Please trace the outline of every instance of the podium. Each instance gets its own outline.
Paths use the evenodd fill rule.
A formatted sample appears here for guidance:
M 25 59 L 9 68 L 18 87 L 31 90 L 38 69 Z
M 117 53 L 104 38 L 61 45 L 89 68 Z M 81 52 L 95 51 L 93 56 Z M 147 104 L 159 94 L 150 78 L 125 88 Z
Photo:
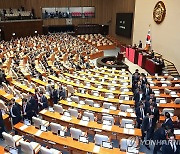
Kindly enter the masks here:
M 145 63 L 145 67 L 146 71 L 148 71 L 151 75 L 155 75 L 155 73 L 159 73 L 157 74 L 160 75 L 162 74 L 162 65 L 156 63 L 152 60 L 147 58 Z
M 138 64 L 141 68 L 145 68 L 146 59 L 149 58 L 150 58 L 150 56 L 142 52 L 139 52 L 138 55 Z

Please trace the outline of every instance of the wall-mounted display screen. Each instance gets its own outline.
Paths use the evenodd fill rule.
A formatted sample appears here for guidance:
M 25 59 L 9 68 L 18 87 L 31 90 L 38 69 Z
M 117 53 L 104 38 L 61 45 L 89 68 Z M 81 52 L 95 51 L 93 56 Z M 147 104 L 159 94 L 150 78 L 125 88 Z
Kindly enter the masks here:
M 88 18 L 95 17 L 95 7 L 61 7 L 55 8 L 56 7 L 52 8 L 42 8 L 42 17 L 43 19 L 54 18 Z
M 133 13 L 117 13 L 116 16 L 116 34 L 122 36 L 126 37 L 131 38 L 132 28 Z

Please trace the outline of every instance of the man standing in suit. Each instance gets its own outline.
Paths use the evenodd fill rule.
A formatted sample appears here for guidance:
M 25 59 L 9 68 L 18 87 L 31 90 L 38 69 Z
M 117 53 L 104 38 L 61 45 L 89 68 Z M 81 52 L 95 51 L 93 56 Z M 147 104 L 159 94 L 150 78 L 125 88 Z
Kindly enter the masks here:
M 170 116 L 169 112 L 165 112 L 165 120 L 163 124 L 162 125 L 163 127 L 168 126 L 171 130 L 173 133 L 174 129 L 173 122 Z
M 165 143 L 162 147 L 162 154 L 179 154 L 180 152 L 179 145 L 176 144 L 176 142 L 175 137 L 173 133 L 169 133 L 168 136 L 168 141 L 166 145 Z
M 145 111 L 143 103 L 141 102 L 139 106 L 136 110 L 136 120 L 138 124 L 137 128 L 141 128 L 140 127 L 142 123 L 142 121 L 146 115 L 146 111 Z
M 144 118 L 142 122 L 142 128 L 141 126 L 142 136 L 142 140 L 144 140 L 144 138 L 147 134 L 147 140 L 148 140 L 152 139 L 154 131 L 155 126 L 154 115 L 152 112 L 150 113 L 149 114 L 149 115 Z M 144 145 L 146 146 L 149 151 L 150 149 L 149 145 Z
M 163 140 L 166 140 L 167 134 L 169 134 L 171 131 L 168 126 L 164 127 L 161 127 L 157 129 L 154 133 L 153 139 L 155 142 L 156 143 L 154 147 L 153 154 L 157 154 L 157 153 L 160 149 L 162 145 L 163 144 L 161 144 Z
M 21 121 L 22 119 L 21 115 L 21 111 L 19 107 L 14 104 L 11 103 L 13 102 L 10 102 L 8 108 L 9 106 L 10 116 L 11 116 L 13 125 L 14 125 Z
M 48 101 L 45 95 L 44 96 L 42 91 L 40 91 L 40 100 L 39 104 L 40 106 L 40 110 L 45 109 L 43 108 L 48 108 Z
M 157 123 L 158 122 L 160 117 L 159 110 L 159 109 L 154 106 L 156 105 L 152 103 L 151 105 L 150 103 L 150 106 L 147 112 L 148 113 L 152 112 L 153 114 L 154 112 L 154 121 Z
M 23 98 L 22 101 L 22 110 L 23 120 L 27 119 L 31 121 L 32 121 L 32 111 L 31 106 L 28 102 L 27 104 L 27 99 Z
M 32 116 L 36 116 L 38 113 L 38 100 L 36 99 L 35 98 L 32 93 L 29 93 L 28 105 L 29 104 L 30 104 L 32 112 Z
M 54 84 L 52 87 L 52 92 L 51 97 L 54 104 L 57 104 L 58 102 L 58 93 L 57 88 L 56 90 Z
M 143 93 L 142 89 L 138 89 L 138 90 L 134 97 L 135 103 L 135 108 L 138 107 L 139 102 L 143 99 L 144 96 Z
M 150 96 L 151 92 L 152 94 L 152 88 L 151 90 L 150 85 L 151 84 L 147 83 L 146 84 L 144 87 L 143 92 L 145 95 L 146 96 Z

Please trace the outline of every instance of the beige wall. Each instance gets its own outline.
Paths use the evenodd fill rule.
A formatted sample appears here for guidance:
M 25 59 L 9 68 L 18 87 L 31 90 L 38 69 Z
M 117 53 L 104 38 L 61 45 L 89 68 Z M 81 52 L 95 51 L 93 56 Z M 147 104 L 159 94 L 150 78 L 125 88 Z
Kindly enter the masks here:
M 153 20 L 152 12 L 155 5 L 158 1 L 159 0 L 136 0 L 135 8 L 134 29 L 133 39 L 133 43 L 138 43 L 140 39 L 145 45 L 145 41 L 149 27 L 149 24 L 151 24 L 150 30 L 151 30 L 152 45 L 152 49 L 161 54 L 162 54 L 165 59 L 169 60 L 174 63 L 179 72 L 180 72 L 180 50 L 179 46 L 180 42 L 180 35 L 179 37 L 180 31 L 180 0 L 162 0 L 165 4 L 166 8 L 166 16 L 163 22 L 159 25 L 156 24 Z

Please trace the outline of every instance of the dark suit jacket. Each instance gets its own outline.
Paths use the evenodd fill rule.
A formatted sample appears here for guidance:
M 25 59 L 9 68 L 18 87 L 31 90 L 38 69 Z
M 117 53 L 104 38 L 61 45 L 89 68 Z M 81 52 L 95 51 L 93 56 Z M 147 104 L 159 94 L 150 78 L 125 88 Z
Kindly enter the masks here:
M 10 116 L 12 117 L 13 125 L 14 125 L 21 121 L 22 119 L 21 114 L 21 110 L 18 106 L 14 105 L 13 104 L 12 111 L 13 115 L 17 117 L 13 117 L 10 111 Z
M 141 127 L 142 131 L 147 131 L 151 129 L 154 129 L 155 127 L 155 123 L 156 125 L 154 118 L 152 120 L 152 127 L 150 127 L 149 118 L 147 115 L 143 120 L 142 123 L 142 129 Z
M 179 147 L 177 144 L 176 147 L 177 148 L 175 152 L 173 150 L 170 144 L 165 145 L 167 144 L 163 145 L 162 148 L 162 154 L 179 154 L 180 152 Z
M 43 95 L 41 98 L 41 103 L 43 103 L 43 107 L 42 105 L 43 109 L 48 107 L 48 102 L 47 98 Z
M 150 96 L 146 96 L 146 101 L 148 101 L 152 98 Z M 153 97 L 152 99 L 156 104 L 156 97 Z
M 24 119 L 28 119 L 31 120 L 33 114 L 32 113 L 32 109 L 30 104 L 28 103 L 27 103 L 25 111 L 26 113 L 26 115 L 24 115 L 23 116 Z M 24 105 L 22 105 L 22 113 L 24 114 Z
M 157 108 L 155 108 L 153 114 L 154 112 L 154 118 L 156 122 L 159 121 L 160 116 L 159 111 L 159 109 Z M 149 107 L 147 113 L 150 113 L 151 111 L 151 109 Z
M 153 139 L 155 140 L 159 140 L 157 141 L 162 140 L 166 140 L 166 133 L 164 128 L 162 127 L 161 127 L 157 129 L 154 133 Z
M 173 122 L 171 118 L 170 117 L 167 122 L 163 121 L 165 122 L 161 125 L 165 127 L 165 126 L 169 126 L 169 127 L 173 132 L 174 129 Z
M 148 88 L 148 92 L 147 93 L 147 88 L 145 86 L 143 89 L 143 92 L 146 97 L 150 95 L 151 92 L 152 94 L 152 89 L 150 88 Z
M 141 111 L 140 112 L 140 108 L 139 106 L 136 110 L 136 117 L 137 115 L 136 119 L 139 124 L 141 122 L 140 118 L 142 118 Z M 143 108 L 144 112 L 144 116 L 146 116 L 146 112 L 145 108 Z
M 138 93 L 136 93 L 134 97 L 135 103 L 137 104 L 140 100 L 141 102 L 140 98 L 140 94 Z M 144 96 L 144 94 L 142 94 L 142 99 Z
M 36 98 L 33 96 L 32 96 L 29 101 L 29 103 L 31 106 L 32 112 L 38 113 L 38 99 L 34 99 Z
M 58 92 L 55 88 L 52 92 L 51 98 L 53 99 L 53 103 L 56 104 L 58 103 Z

